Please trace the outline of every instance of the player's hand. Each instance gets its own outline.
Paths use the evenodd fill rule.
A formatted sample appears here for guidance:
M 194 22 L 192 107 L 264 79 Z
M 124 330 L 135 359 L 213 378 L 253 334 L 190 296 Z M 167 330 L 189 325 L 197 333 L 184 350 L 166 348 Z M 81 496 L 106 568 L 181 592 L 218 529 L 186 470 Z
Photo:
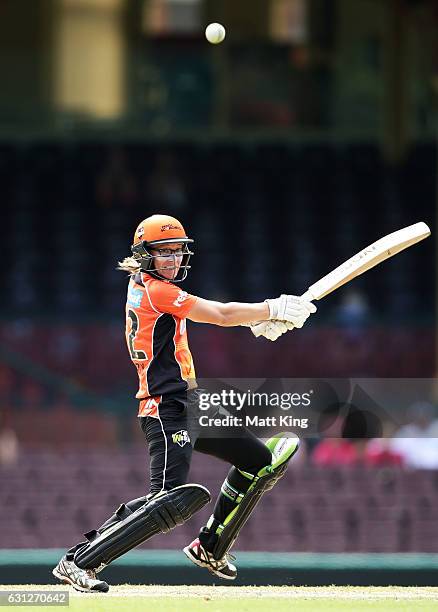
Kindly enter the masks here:
M 256 338 L 263 336 L 269 340 L 274 341 L 278 339 L 281 335 L 294 328 L 293 324 L 288 322 L 278 321 L 263 321 L 259 322 L 253 323 L 249 325 L 252 332 Z
M 292 323 L 297 328 L 301 328 L 310 315 L 316 312 L 317 308 L 313 303 L 298 296 L 282 294 L 279 298 L 264 300 L 267 302 L 269 309 L 269 319 Z

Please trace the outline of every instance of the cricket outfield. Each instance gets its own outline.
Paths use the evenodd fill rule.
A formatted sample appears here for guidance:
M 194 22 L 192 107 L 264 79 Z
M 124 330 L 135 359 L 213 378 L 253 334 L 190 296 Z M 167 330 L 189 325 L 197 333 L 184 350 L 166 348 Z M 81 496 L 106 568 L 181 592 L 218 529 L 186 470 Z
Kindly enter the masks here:
M 61 585 L 1 585 L 1 591 L 49 591 L 53 593 L 68 590 L 70 596 L 69 605 L 62 607 L 73 611 L 114 612 L 154 610 L 161 612 L 228 612 L 232 610 L 247 612 L 260 612 L 270 610 L 285 612 L 294 609 L 305 612 L 364 611 L 371 610 L 382 611 L 393 610 L 409 612 L 438 610 L 438 587 L 269 587 L 183 586 L 145 585 L 121 585 L 112 587 L 108 594 L 83 594 Z M 33 610 L 47 610 L 48 606 L 32 606 Z

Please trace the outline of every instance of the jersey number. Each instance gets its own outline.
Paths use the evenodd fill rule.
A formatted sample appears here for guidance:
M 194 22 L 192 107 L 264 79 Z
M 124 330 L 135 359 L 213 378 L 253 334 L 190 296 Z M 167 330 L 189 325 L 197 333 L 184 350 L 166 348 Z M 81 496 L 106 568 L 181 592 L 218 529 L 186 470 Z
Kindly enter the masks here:
M 135 338 L 137 334 L 139 325 L 139 320 L 137 315 L 134 310 L 128 309 L 128 316 L 131 321 L 131 327 L 130 331 L 128 335 L 128 346 L 131 358 L 131 359 L 136 360 L 147 360 L 147 354 L 143 351 L 139 351 L 135 350 L 134 345 Z

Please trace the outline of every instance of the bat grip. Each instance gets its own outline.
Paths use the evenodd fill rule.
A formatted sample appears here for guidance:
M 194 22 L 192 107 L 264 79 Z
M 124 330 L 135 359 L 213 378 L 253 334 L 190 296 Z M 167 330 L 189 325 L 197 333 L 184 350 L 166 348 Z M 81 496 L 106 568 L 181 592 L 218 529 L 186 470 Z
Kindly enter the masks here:
M 314 299 L 315 299 L 311 292 L 308 289 L 306 292 L 301 295 L 301 299 L 302 298 L 305 300 L 310 301 Z

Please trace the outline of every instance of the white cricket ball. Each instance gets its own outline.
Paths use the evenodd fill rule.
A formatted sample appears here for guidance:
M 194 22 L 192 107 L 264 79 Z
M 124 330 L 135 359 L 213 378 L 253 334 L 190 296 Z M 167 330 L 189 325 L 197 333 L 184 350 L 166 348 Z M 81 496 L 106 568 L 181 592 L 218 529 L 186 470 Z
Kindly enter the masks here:
M 213 44 L 218 44 L 222 42 L 225 38 L 226 33 L 225 29 L 221 24 L 217 23 L 212 23 L 207 26 L 205 31 L 205 35 L 208 41 Z

